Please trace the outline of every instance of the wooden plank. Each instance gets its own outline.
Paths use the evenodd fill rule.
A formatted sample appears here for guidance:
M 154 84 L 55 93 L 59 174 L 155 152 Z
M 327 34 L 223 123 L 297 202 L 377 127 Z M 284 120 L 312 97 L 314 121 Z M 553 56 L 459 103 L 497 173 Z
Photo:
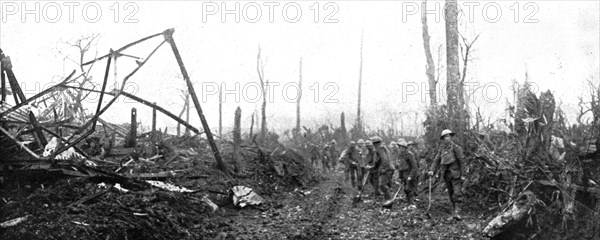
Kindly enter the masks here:
M 147 179 L 167 178 L 176 176 L 175 175 L 175 172 L 169 171 L 164 171 L 166 172 L 150 173 L 135 173 L 125 174 L 125 176 L 130 178 Z
M 134 152 L 134 151 L 138 149 L 136 148 L 117 147 L 113 147 L 110 151 L 108 155 L 113 155 L 111 156 L 118 155 L 128 155 Z
M 9 137 L 12 141 L 30 154 L 30 155 L 36 159 L 41 159 L 39 158 L 41 157 L 31 150 L 21 142 L 19 141 L 6 130 L 4 128 L 0 127 L 0 131 Z
M 151 153 L 153 156 L 156 152 L 157 135 L 156 130 L 156 117 L 157 119 L 156 112 L 156 108 L 152 108 L 152 122 L 151 139 L 152 145 L 151 149 Z M 156 105 L 156 101 L 152 104 Z

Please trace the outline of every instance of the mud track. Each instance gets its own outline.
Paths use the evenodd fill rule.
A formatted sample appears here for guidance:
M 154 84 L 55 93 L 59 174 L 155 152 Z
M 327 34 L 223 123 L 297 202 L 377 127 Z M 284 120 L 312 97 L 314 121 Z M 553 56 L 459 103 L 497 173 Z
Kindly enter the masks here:
M 310 189 L 304 190 L 306 196 L 298 191 L 288 193 L 272 198 L 271 206 L 265 209 L 244 209 L 240 211 L 230 211 L 207 221 L 226 222 L 225 226 L 215 230 L 214 238 L 219 239 L 485 239 L 478 234 L 486 220 L 479 218 L 477 214 L 465 212 L 465 219 L 460 222 L 446 220 L 450 211 L 444 192 L 437 193 L 430 212 L 432 217 L 428 218 L 426 213 L 427 203 L 427 194 L 419 195 L 418 210 L 402 210 L 408 205 L 401 200 L 397 200 L 391 210 L 381 208 L 382 197 L 375 198 L 369 185 L 366 189 L 362 202 L 353 205 L 353 198 L 359 192 L 343 179 L 342 173 L 337 172 L 329 175 L 329 179 Z M 399 186 L 395 185 L 394 190 Z

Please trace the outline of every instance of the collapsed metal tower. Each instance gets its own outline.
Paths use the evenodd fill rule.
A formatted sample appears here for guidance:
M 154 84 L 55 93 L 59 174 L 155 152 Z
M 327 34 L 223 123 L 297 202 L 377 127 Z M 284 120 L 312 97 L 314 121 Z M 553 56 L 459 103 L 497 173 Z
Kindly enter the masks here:
M 74 77 L 76 71 L 74 70 L 61 82 L 41 92 L 30 98 L 26 98 L 20 87 L 13 71 L 10 59 L 0 50 L 1 69 L 0 74 L 1 79 L 0 124 L 0 157 L 3 161 L 10 158 L 16 154 L 15 148 L 23 149 L 32 158 L 36 161 L 53 161 L 57 155 L 71 148 L 85 158 L 91 159 L 86 153 L 77 147 L 77 144 L 84 140 L 94 132 L 101 115 L 114 104 L 118 97 L 123 96 L 148 106 L 168 116 L 197 134 L 205 133 L 218 167 L 225 171 L 225 166 L 208 124 L 202 110 L 201 106 L 178 49 L 173 37 L 174 29 L 168 29 L 160 33 L 157 33 L 128 44 L 116 50 L 111 49 L 109 53 L 83 64 L 83 67 L 106 59 L 106 68 L 100 90 L 92 89 L 69 85 L 71 81 L 80 77 Z M 171 47 L 203 127 L 203 133 L 188 123 L 167 110 L 149 101 L 123 91 L 125 84 L 152 56 L 164 43 L 168 43 Z M 68 120 L 57 121 L 57 120 L 42 123 L 38 121 L 34 113 L 28 109 L 29 104 L 53 92 L 62 89 L 74 89 L 79 91 L 94 92 L 99 94 L 99 100 L 94 114 L 81 125 L 74 125 Z M 106 91 L 107 84 L 112 61 L 122 56 L 127 56 L 122 52 L 129 48 L 146 41 L 161 36 L 165 37 L 163 41 L 151 51 L 143 61 L 138 61 L 138 66 L 123 78 L 120 89 Z M 55 137 L 60 140 L 54 152 L 45 157 L 40 156 L 48 142 L 46 136 Z M 7 103 L 6 99 L 9 94 L 13 95 L 16 105 L 11 106 Z M 34 140 L 33 142 L 24 142 L 23 137 L 27 135 L 31 135 Z M 63 128 L 71 129 L 72 133 L 67 136 L 63 136 Z M 103 106 L 103 100 L 106 95 L 114 97 Z M 17 130 L 12 132 L 5 128 L 9 125 L 14 126 Z M 10 86 L 10 92 L 6 85 L 7 81 Z

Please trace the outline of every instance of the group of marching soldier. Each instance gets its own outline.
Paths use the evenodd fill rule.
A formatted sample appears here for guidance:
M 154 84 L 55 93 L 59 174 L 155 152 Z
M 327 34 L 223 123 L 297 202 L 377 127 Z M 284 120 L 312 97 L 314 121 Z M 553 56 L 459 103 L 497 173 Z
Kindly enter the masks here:
M 386 201 L 392 199 L 391 189 L 396 171 L 397 177 L 403 186 L 408 205 L 407 209 L 416 209 L 415 200 L 420 176 L 429 177 L 430 181 L 435 172 L 439 171 L 439 175 L 445 182 L 452 205 L 452 219 L 461 220 L 460 214 L 462 199 L 461 192 L 465 166 L 464 159 L 461 148 L 452 141 L 454 134 L 451 130 L 443 130 L 441 136 L 442 143 L 431 164 L 427 164 L 423 159 L 415 143 L 401 138 L 397 141 L 393 141 L 386 147 L 380 137 L 376 136 L 366 140 L 360 139 L 356 141 L 350 141 L 348 145 L 340 154 L 337 149 L 335 139 L 323 146 L 320 152 L 316 149 L 312 149 L 311 158 L 313 165 L 318 161 L 320 154 L 324 172 L 335 171 L 336 165 L 340 162 L 344 167 L 345 179 L 351 182 L 352 186 L 361 190 L 368 182 L 372 187 L 375 198 L 382 195 Z

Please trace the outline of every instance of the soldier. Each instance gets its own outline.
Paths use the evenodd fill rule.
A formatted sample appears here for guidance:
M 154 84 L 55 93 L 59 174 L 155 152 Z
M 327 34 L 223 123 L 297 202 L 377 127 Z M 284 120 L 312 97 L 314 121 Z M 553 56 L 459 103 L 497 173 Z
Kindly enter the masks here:
M 357 142 L 357 148 L 359 151 L 360 160 L 359 163 L 359 168 L 361 169 L 359 179 L 361 180 L 361 184 L 362 184 L 362 180 L 365 173 L 366 173 L 364 167 L 366 164 L 365 160 L 366 158 L 366 154 L 368 151 L 366 148 L 365 142 L 363 139 L 359 139 Z
M 361 156 L 363 160 L 365 159 L 368 152 L 368 150 L 366 145 L 366 141 L 362 140 L 364 139 L 359 139 L 357 142 L 357 146 L 359 150 Z M 365 163 L 365 161 L 362 161 L 362 163 Z M 366 165 L 362 165 L 363 168 Z
M 350 179 L 349 162 L 347 158 L 348 157 L 344 158 L 344 156 L 349 149 L 350 149 L 352 145 L 356 146 L 355 142 L 351 141 L 346 149 L 342 150 L 342 151 L 338 159 L 337 159 L 338 161 L 333 165 L 337 165 L 337 163 L 342 163 L 340 164 L 344 165 L 344 175 L 345 181 L 349 181 Z
M 427 177 L 423 176 L 426 175 L 428 170 L 428 166 L 425 161 L 421 159 L 421 154 L 415 141 L 408 141 L 408 150 L 414 155 L 416 163 L 417 163 L 417 175 L 415 181 L 418 185 L 420 182 L 420 180 L 423 180 Z M 416 195 L 416 190 L 415 193 Z
M 350 179 L 350 165 L 349 167 L 350 161 L 348 161 L 348 156 L 345 156 L 352 146 L 354 146 L 355 149 L 356 147 L 356 143 L 352 141 L 351 141 L 346 149 L 343 150 L 339 157 L 338 162 L 344 165 L 344 176 L 346 181 L 349 181 Z
M 382 194 L 381 193 L 378 183 L 379 179 L 379 175 L 378 168 L 368 167 L 374 165 L 374 159 L 375 151 L 374 146 L 371 140 L 366 140 L 365 143 L 365 150 L 364 155 L 363 162 L 362 166 L 365 166 L 361 169 L 362 173 L 367 173 L 365 172 L 369 171 L 369 175 L 367 181 L 372 185 L 374 192 L 374 196 L 376 197 Z
M 398 171 L 399 180 L 400 179 L 404 185 L 404 190 L 409 205 L 408 208 L 411 209 L 415 209 L 416 207 L 414 203 L 414 192 L 416 188 L 416 180 L 418 167 L 415 158 L 414 154 L 408 150 L 408 143 L 403 140 L 398 143 L 399 148 Z
M 337 163 L 336 164 L 335 160 L 338 159 L 340 154 L 339 153 L 336 147 L 336 142 L 337 141 L 333 140 L 330 142 L 329 149 L 329 160 L 330 166 L 328 166 L 334 170 L 332 171 L 335 171 Z
M 392 178 L 395 168 L 391 162 L 389 158 L 389 154 L 387 149 L 382 145 L 382 141 L 380 137 L 376 136 L 371 138 L 374 147 L 372 164 L 371 164 L 365 168 L 370 169 L 377 169 L 379 177 L 378 185 L 383 193 L 385 200 L 391 199 L 390 189 Z
M 310 156 L 311 164 L 314 167 L 318 167 L 318 162 L 320 155 L 319 149 L 317 145 L 310 143 L 309 142 L 308 147 Z
M 390 151 L 389 157 L 393 165 L 396 167 L 398 166 L 399 148 L 396 141 L 391 141 L 388 147 L 388 148 Z
M 365 147 L 365 141 L 363 139 L 359 139 L 357 142 L 357 146 L 359 149 Z
M 330 171 L 330 146 L 327 144 L 325 144 L 322 150 L 322 156 L 321 160 L 322 160 L 323 171 L 324 173 Z
M 445 182 L 448 192 L 450 200 L 453 205 L 453 209 L 452 218 L 458 220 L 462 220 L 460 216 L 461 205 L 463 201 L 461 192 L 463 176 L 465 169 L 464 157 L 463 156 L 462 149 L 452 141 L 452 137 L 456 134 L 447 129 L 442 131 L 441 138 L 443 141 L 439 151 L 434 159 L 428 175 L 431 176 L 441 167 L 440 172 Z
M 358 178 L 360 182 L 361 171 L 360 166 L 361 157 L 359 152 L 354 141 L 350 141 L 348 148 L 343 151 L 341 155 L 339 160 L 344 164 L 346 168 L 345 172 L 347 178 L 349 177 L 351 181 L 352 186 L 357 187 L 356 180 Z

